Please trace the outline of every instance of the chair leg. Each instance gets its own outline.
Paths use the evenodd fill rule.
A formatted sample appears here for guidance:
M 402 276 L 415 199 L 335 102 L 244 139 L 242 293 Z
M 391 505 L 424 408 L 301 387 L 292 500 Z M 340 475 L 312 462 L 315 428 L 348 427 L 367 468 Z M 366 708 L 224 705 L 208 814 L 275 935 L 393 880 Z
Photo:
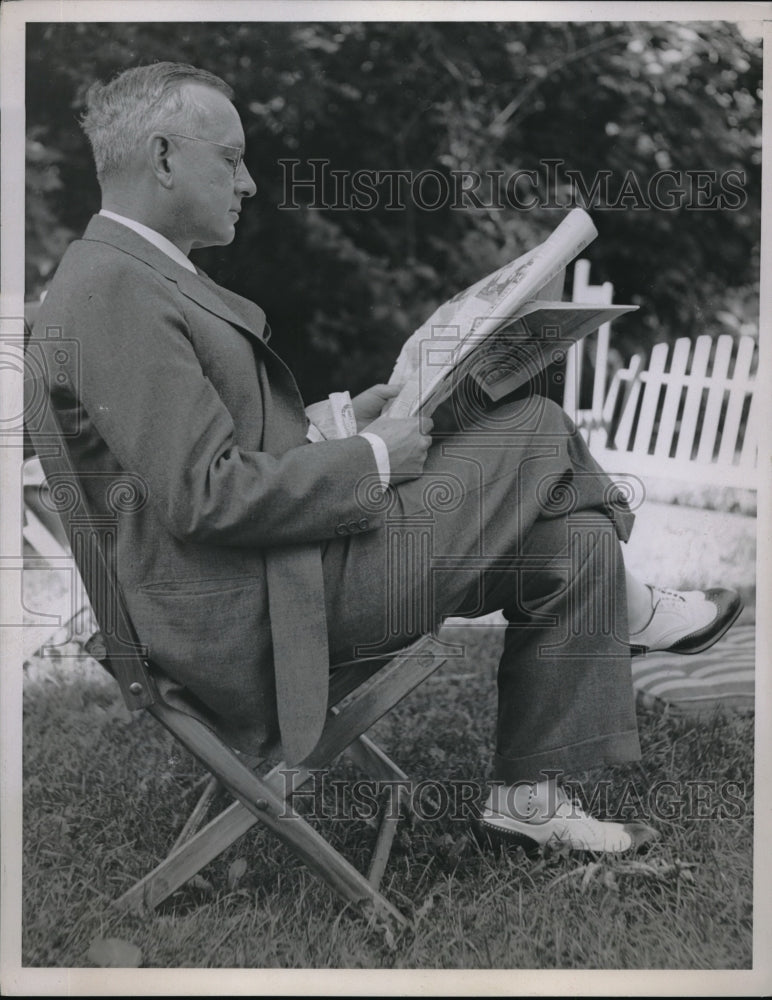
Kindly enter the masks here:
M 380 781 L 395 783 L 383 790 L 385 800 L 382 810 L 381 824 L 368 871 L 368 879 L 375 888 L 379 887 L 389 859 L 394 840 L 401 818 L 401 808 L 408 792 L 409 778 L 388 756 L 384 751 L 366 736 L 362 735 L 345 751 L 363 771 Z
M 170 855 L 119 899 L 115 905 L 128 908 L 155 907 L 238 839 L 260 819 L 268 826 L 346 899 L 369 899 L 393 915 L 399 914 L 356 869 L 347 862 L 297 814 L 288 815 L 284 797 L 307 781 L 312 769 L 326 766 L 345 750 L 373 778 L 389 781 L 408 781 L 407 776 L 364 734 L 381 716 L 446 661 L 442 645 L 428 638 L 419 657 L 398 657 L 380 672 L 363 697 L 356 698 L 330 719 L 318 747 L 302 765 L 292 769 L 292 788 L 287 788 L 287 765 L 279 764 L 264 779 L 259 779 L 209 731 L 191 718 L 157 704 L 148 709 L 215 775 L 213 780 L 225 786 L 238 800 L 200 831 L 175 848 Z M 370 871 L 380 882 L 397 825 L 381 829 Z M 224 767 L 230 775 L 235 763 L 239 779 L 236 783 L 225 777 Z M 286 835 L 293 830 L 301 831 L 297 837 Z
M 190 821 L 186 824 L 187 836 L 180 835 L 168 856 L 117 900 L 115 906 L 128 909 L 154 908 L 244 835 L 258 822 L 257 817 L 238 801 L 233 803 L 198 832 L 192 831 Z M 406 775 L 367 736 L 362 736 L 347 750 L 355 763 L 376 780 L 408 780 Z M 287 791 L 283 770 L 285 766 L 280 762 L 265 777 L 265 782 L 279 794 L 284 795 Z M 306 771 L 294 775 L 292 791 L 299 789 L 312 775 Z M 202 798 L 219 786 L 219 782 L 211 778 Z M 200 801 L 194 812 L 199 812 Z
M 383 814 L 368 873 L 368 881 L 377 890 L 384 875 L 400 820 L 400 809 L 404 793 L 398 788 L 387 788 L 384 794 Z
M 237 800 L 232 803 L 205 826 L 196 832 L 190 831 L 184 840 L 181 833 L 167 857 L 116 901 L 116 906 L 129 909 L 154 908 L 245 834 L 258 822 L 257 817 Z M 284 766 L 281 762 L 271 769 L 263 780 L 280 796 L 286 791 L 282 770 Z M 209 781 L 202 797 L 206 796 L 210 787 L 217 788 L 221 785 L 213 776 Z M 312 776 L 308 772 L 295 778 L 293 790 L 301 786 L 300 777 L 306 781 Z
M 206 784 L 204 790 L 170 850 L 172 854 L 175 851 L 198 831 L 209 807 L 219 787 L 219 783 L 214 777 L 210 777 Z
M 377 912 L 405 924 L 405 917 L 355 868 L 297 813 L 291 810 L 274 786 L 284 778 L 276 767 L 274 782 L 259 778 L 248 768 L 203 725 L 189 717 L 156 704 L 149 709 L 215 776 L 242 805 L 242 810 L 236 809 L 236 803 L 120 898 L 116 905 L 127 907 L 141 905 L 154 906 L 221 852 L 258 820 L 265 825 L 346 901 L 371 904 Z
M 362 733 L 346 750 L 346 753 L 360 769 L 376 780 L 409 782 L 407 774 L 398 767 L 379 746 Z
M 234 802 L 206 826 L 177 847 L 159 864 L 115 901 L 115 908 L 130 910 L 153 909 L 193 877 L 203 868 L 234 843 L 258 822 L 257 818 L 239 802 Z

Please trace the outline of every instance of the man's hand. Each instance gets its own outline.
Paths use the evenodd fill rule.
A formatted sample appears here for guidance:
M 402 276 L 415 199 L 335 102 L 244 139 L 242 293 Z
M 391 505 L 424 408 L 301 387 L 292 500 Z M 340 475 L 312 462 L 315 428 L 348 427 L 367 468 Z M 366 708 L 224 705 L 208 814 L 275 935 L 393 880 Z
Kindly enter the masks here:
M 364 391 L 352 399 L 352 405 L 357 425 L 357 431 L 363 430 L 373 421 L 380 416 L 384 405 L 398 394 L 402 386 L 396 385 L 378 384 Z
M 388 448 L 391 473 L 390 482 L 396 483 L 414 479 L 422 472 L 432 440 L 430 434 L 434 422 L 428 417 L 394 418 L 383 416 L 370 424 L 364 429 L 380 436 Z

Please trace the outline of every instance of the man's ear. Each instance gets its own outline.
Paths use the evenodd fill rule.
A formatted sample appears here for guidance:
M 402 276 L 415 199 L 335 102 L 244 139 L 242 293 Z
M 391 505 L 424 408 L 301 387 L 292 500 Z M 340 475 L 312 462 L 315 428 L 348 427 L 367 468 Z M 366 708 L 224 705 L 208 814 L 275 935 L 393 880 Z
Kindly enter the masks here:
M 170 160 L 171 146 L 167 138 L 159 133 L 154 133 L 147 139 L 147 153 L 150 165 L 154 175 L 160 184 L 169 189 L 173 183 L 173 169 Z

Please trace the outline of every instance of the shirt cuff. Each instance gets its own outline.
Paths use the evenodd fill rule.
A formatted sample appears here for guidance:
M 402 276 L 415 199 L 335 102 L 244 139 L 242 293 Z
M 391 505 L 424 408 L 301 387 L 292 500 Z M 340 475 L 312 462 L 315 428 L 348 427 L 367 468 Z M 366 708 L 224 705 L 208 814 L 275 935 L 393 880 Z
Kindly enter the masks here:
M 365 438 L 371 445 L 382 486 L 385 487 L 389 485 L 390 477 L 390 463 L 388 449 L 381 437 L 371 432 L 360 432 L 359 436 Z

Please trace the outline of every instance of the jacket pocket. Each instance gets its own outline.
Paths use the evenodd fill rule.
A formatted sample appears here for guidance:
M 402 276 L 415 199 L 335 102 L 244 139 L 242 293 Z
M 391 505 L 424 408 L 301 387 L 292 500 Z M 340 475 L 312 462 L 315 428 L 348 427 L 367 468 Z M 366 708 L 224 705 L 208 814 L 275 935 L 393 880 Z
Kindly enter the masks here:
M 147 646 L 150 660 L 171 678 L 186 687 L 218 715 L 242 723 L 248 719 L 257 724 L 273 715 L 275 706 L 271 637 L 266 595 L 261 581 L 239 578 L 152 583 L 126 595 L 131 615 L 142 643 Z
M 229 593 L 259 586 L 258 579 L 254 576 L 238 576 L 236 577 L 219 577 L 188 579 L 179 579 L 156 581 L 141 585 L 138 589 L 142 592 L 153 595 L 163 594 L 195 597 L 199 595 L 212 595 Z

